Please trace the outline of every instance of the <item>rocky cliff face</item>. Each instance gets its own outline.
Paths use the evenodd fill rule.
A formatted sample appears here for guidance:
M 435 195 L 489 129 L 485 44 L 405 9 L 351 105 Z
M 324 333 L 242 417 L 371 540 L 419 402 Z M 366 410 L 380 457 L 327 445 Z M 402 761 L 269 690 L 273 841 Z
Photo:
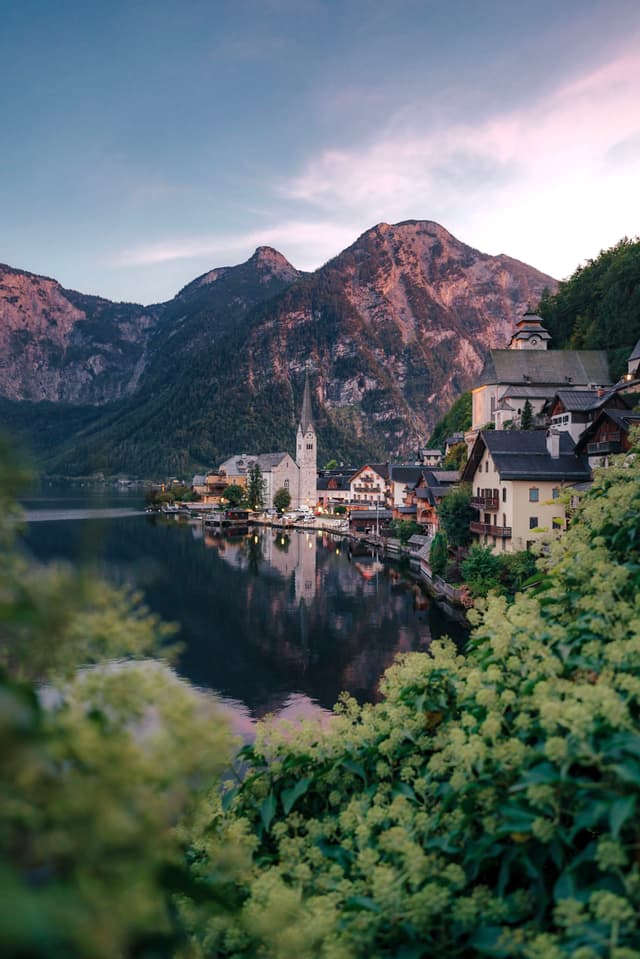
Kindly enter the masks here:
M 57 281 L 1 265 L 0 270 L 0 395 L 13 400 L 20 400 L 102 404 L 132 393 L 136 390 L 147 363 L 150 338 L 158 324 L 162 310 L 130 304 L 115 304 L 107 300 L 64 290 Z
M 211 270 L 185 286 L 171 302 L 147 308 L 113 303 L 63 290 L 56 282 L 4 267 L 0 273 L 0 344 L 3 358 L 0 370 L 0 394 L 11 399 L 43 399 L 94 404 L 123 398 L 116 417 L 105 416 L 103 431 L 92 420 L 91 437 L 73 444 L 74 470 L 82 471 L 78 449 L 93 463 L 99 448 L 104 466 L 137 472 L 189 470 L 191 464 L 212 465 L 236 450 L 289 448 L 299 408 L 305 368 L 310 370 L 321 453 L 342 459 L 405 456 L 425 441 L 438 418 L 478 375 L 489 347 L 506 345 L 515 320 L 546 288 L 555 289 L 555 280 L 507 256 L 490 257 L 461 243 L 436 222 L 410 220 L 396 225 L 380 224 L 363 234 L 353 245 L 313 274 L 301 274 L 274 249 L 261 247 L 245 264 Z

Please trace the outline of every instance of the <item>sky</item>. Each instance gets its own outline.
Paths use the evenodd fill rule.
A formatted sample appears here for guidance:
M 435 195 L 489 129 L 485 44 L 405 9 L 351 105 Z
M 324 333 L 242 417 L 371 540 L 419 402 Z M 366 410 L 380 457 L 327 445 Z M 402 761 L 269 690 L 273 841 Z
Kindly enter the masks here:
M 0 262 L 56 278 L 67 288 L 145 304 L 167 300 L 194 277 L 214 267 L 243 262 L 260 244 L 276 247 L 299 269 L 316 269 L 377 223 L 426 218 L 438 222 L 462 241 L 488 254 L 506 253 L 560 279 L 622 238 L 640 234 L 640 2 L 631 0 L 290 0 L 1 0 L 0 29 Z

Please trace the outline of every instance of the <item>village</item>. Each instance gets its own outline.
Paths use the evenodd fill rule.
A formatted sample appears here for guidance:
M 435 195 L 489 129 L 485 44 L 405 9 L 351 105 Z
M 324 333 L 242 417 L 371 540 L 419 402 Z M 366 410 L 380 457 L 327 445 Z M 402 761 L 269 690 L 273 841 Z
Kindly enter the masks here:
M 421 449 L 414 463 L 365 463 L 359 466 L 317 465 L 317 442 L 308 372 L 306 378 L 294 459 L 288 452 L 235 454 L 209 473 L 194 476 L 190 488 L 198 502 L 184 505 L 203 514 L 206 522 L 220 530 L 242 527 L 248 522 L 247 498 L 254 508 L 250 521 L 273 525 L 294 525 L 339 530 L 378 547 L 396 549 L 401 543 L 419 563 L 425 578 L 435 580 L 446 564 L 432 570 L 434 544 L 443 539 L 443 513 L 456 513 L 463 532 L 444 541 L 445 552 L 460 560 L 460 546 L 478 545 L 498 555 L 543 550 L 550 539 L 564 533 L 582 493 L 590 487 L 594 468 L 607 467 L 611 456 L 629 449 L 629 432 L 640 423 L 640 412 L 633 408 L 640 392 L 640 341 L 629 357 L 625 376 L 612 384 L 605 351 L 551 350 L 550 337 L 540 317 L 529 311 L 516 320 L 508 348 L 491 350 L 478 382 L 472 390 L 472 429 L 446 437 L 442 449 Z M 238 500 L 230 503 L 231 491 L 239 491 Z M 246 496 L 253 482 L 255 496 Z

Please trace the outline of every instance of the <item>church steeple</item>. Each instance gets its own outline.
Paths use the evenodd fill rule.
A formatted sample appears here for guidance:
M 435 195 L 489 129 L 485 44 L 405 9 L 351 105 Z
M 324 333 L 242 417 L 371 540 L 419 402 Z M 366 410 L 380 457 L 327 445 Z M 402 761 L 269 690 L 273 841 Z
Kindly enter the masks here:
M 311 395 L 309 377 L 307 368 L 305 376 L 305 381 L 301 417 L 301 426 L 303 434 L 306 433 L 309 427 L 313 428 L 312 410 L 311 403 Z
M 312 508 L 316 505 L 317 497 L 317 439 L 312 414 L 311 393 L 308 370 L 306 370 L 301 416 L 297 431 L 296 448 L 296 461 L 299 468 L 299 500 L 298 505 L 306 505 Z

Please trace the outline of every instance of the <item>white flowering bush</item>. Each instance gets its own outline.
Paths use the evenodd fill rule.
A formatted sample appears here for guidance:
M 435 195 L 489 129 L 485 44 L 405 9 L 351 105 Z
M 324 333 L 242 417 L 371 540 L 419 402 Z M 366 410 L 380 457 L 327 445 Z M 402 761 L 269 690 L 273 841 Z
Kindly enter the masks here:
M 192 836 L 192 870 L 205 883 L 216 843 L 236 842 L 252 858 L 236 882 L 240 919 L 194 920 L 194 955 L 289 957 L 437 959 L 484 956 L 532 959 L 640 959 L 640 461 L 634 453 L 599 475 L 566 536 L 552 545 L 540 587 L 515 598 L 492 597 L 481 612 L 465 656 L 447 641 L 433 643 L 430 655 L 408 654 L 385 674 L 381 703 L 361 706 L 344 697 L 327 727 L 308 724 L 294 733 L 264 726 L 254 746 L 244 751 L 245 776 L 205 813 Z

